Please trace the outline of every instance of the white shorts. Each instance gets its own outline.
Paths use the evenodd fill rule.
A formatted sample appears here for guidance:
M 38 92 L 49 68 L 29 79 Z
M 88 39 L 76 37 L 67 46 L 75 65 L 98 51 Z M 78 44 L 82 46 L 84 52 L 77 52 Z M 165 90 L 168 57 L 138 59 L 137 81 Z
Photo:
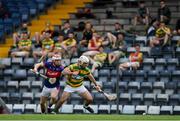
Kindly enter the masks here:
M 129 62 L 127 63 L 128 67 L 136 66 L 139 67 L 140 66 L 139 62 Z
M 59 91 L 59 88 L 53 87 L 55 88 L 49 88 L 45 86 L 44 85 L 42 92 L 41 91 L 41 96 L 48 97 L 50 96 L 53 91 Z
M 81 93 L 83 93 L 87 91 L 87 90 L 84 86 L 84 85 L 79 86 L 81 87 L 72 87 L 68 85 L 66 85 L 64 91 L 67 92 L 71 93 L 76 92 L 80 94 Z

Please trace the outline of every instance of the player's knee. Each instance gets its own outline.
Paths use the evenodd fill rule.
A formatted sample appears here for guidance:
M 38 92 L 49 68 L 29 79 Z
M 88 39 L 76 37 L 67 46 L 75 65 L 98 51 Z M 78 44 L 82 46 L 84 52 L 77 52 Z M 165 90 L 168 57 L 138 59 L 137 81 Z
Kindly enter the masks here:
M 94 102 L 93 101 L 93 98 L 87 98 L 86 101 L 90 103 Z

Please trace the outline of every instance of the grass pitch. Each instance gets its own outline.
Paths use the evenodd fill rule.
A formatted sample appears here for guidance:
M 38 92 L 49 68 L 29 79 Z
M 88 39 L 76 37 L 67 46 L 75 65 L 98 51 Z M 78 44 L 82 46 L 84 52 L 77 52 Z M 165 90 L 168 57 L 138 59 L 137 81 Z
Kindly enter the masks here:
M 56 120 L 65 121 L 70 120 L 93 121 L 97 121 L 95 120 L 101 121 L 107 120 L 109 121 L 114 120 L 131 121 L 136 121 L 134 120 L 142 121 L 146 121 L 144 120 L 151 121 L 170 121 L 175 120 L 180 121 L 180 116 L 176 115 L 177 116 L 173 115 L 103 115 L 81 114 L 62 114 L 52 115 L 46 114 L 48 115 L 36 114 L 29 114 L 15 115 L 11 114 L 13 115 L 0 115 L 0 120 L 6 121 L 7 120 L 23 120 L 32 121 L 44 120 L 48 121 Z

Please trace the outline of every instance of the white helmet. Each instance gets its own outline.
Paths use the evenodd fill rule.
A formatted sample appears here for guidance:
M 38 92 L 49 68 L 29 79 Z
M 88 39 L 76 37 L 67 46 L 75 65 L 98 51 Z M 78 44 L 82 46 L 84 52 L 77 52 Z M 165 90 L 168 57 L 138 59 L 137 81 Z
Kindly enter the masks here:
M 89 61 L 88 57 L 82 55 L 82 56 L 79 57 L 78 61 L 82 62 L 83 63 L 89 63 Z
M 57 54 L 55 54 L 54 56 L 53 54 L 52 60 L 61 60 L 61 56 Z

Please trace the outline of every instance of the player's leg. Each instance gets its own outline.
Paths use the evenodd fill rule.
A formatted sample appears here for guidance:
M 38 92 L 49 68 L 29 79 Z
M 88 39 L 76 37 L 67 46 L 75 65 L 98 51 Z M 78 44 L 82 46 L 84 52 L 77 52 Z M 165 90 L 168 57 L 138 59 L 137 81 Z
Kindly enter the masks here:
M 40 102 L 41 110 L 42 113 L 46 113 L 47 105 L 47 101 L 50 93 L 50 89 L 44 86 L 42 91 L 41 94 Z
M 41 113 L 46 113 L 46 110 L 48 97 L 43 96 L 42 95 L 40 99 Z
M 56 113 L 58 113 L 59 108 L 63 105 L 64 102 L 68 100 L 66 99 L 68 99 L 70 95 L 73 91 L 71 87 L 67 85 L 64 90 L 61 96 L 61 97 L 57 102 L 55 106 L 54 111 Z
M 50 102 L 48 106 L 48 113 L 52 112 L 51 111 L 51 106 L 54 104 L 56 104 L 58 95 L 59 93 L 59 88 L 53 88 L 51 92 L 51 97 Z
M 88 105 L 91 104 L 93 102 L 93 98 L 89 91 L 82 85 L 83 86 L 79 87 L 78 93 L 79 92 L 81 97 L 85 100 L 84 108 L 88 110 L 89 112 L 94 113 L 94 110 Z

